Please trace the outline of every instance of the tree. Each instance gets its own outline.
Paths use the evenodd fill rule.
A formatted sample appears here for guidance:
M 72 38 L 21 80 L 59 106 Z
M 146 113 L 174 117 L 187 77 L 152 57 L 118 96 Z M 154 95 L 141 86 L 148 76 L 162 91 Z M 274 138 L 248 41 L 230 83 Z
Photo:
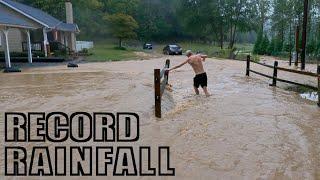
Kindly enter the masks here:
M 253 11 L 254 13 L 254 1 L 248 0 L 225 0 L 226 2 L 227 7 L 226 12 L 227 22 L 229 22 L 229 30 L 230 34 L 229 39 L 229 49 L 233 49 L 235 43 L 236 37 L 237 32 L 239 31 L 243 32 L 247 32 L 252 29 L 253 22 L 251 20 L 254 16 Z
M 274 55 L 275 48 L 276 40 L 274 37 L 269 44 L 268 48 L 267 49 L 267 55 Z
M 315 56 L 318 58 L 320 58 L 320 41 L 319 41 L 316 47 L 315 52 Z
M 283 43 L 282 39 L 278 38 L 276 38 L 275 42 L 275 46 L 273 54 L 276 55 L 277 55 L 282 52 L 283 48 Z
M 18 1 L 32 6 L 40 9 L 61 20 L 64 20 L 65 18 L 65 13 L 61 13 L 61 9 L 65 10 L 65 0 L 20 0 Z
M 179 36 L 179 32 L 182 32 L 180 24 L 177 17 L 177 13 L 174 12 L 175 6 L 175 2 L 170 0 L 140 0 L 137 7 L 138 8 L 135 18 L 139 24 L 139 28 L 137 32 L 139 39 L 145 41 L 149 41 L 156 40 L 156 41 L 176 38 Z
M 257 40 L 254 46 L 254 48 L 253 53 L 256 54 L 263 55 L 267 54 L 268 48 L 270 43 L 268 38 L 266 34 L 264 37 L 262 32 L 259 32 Z
M 263 55 L 267 54 L 267 50 L 269 46 L 270 43 L 268 37 L 265 35 L 262 42 L 260 46 L 260 54 Z
M 139 27 L 138 24 L 132 16 L 120 13 L 116 13 L 118 14 L 106 15 L 104 18 L 109 26 L 111 34 L 115 37 L 119 39 L 119 48 L 122 48 L 122 40 L 124 39 L 128 39 L 137 37 L 135 30 Z
M 271 2 L 272 1 L 266 0 L 253 0 L 255 1 L 254 4 L 255 4 L 258 16 L 255 18 L 253 19 L 257 19 L 257 26 L 258 30 L 264 32 L 265 29 L 264 26 L 269 17 L 268 14 L 270 10 Z
M 263 34 L 261 30 L 258 34 L 257 39 L 254 46 L 253 53 L 256 54 L 260 54 L 261 50 L 260 47 L 261 49 L 261 45 L 263 41 Z

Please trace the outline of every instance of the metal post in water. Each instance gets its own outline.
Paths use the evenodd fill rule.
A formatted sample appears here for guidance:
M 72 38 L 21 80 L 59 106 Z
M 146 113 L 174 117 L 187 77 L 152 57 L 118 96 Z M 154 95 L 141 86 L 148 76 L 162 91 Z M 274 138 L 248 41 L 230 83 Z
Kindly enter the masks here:
M 278 66 L 278 61 L 275 61 L 274 63 L 274 67 L 273 80 L 273 84 L 272 82 L 271 86 L 276 86 L 277 84 L 277 78 L 278 72 L 277 74 Z
M 251 58 L 249 54 L 247 57 L 247 63 L 246 72 L 246 76 L 250 76 L 250 58 Z

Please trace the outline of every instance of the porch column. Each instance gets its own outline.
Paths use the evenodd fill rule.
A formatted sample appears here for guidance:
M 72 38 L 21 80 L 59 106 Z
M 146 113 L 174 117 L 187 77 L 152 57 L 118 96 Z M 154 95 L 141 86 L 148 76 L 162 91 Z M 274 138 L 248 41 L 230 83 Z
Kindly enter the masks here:
M 74 32 L 71 32 L 71 47 L 72 51 L 76 52 L 76 37 Z
M 30 31 L 28 30 L 26 30 L 27 38 L 27 43 L 28 57 L 28 62 L 31 63 L 33 62 L 32 55 L 31 40 L 30 35 Z
M 44 38 L 43 44 L 45 56 L 46 58 L 48 56 L 48 52 L 47 47 L 48 41 L 47 32 L 45 28 L 43 30 L 43 40 Z
M 2 30 L 4 37 L 3 35 L 4 39 L 4 48 L 5 58 L 6 68 L 11 68 L 11 61 L 9 47 L 8 36 L 9 30 L 7 29 L 3 29 L 5 30 Z

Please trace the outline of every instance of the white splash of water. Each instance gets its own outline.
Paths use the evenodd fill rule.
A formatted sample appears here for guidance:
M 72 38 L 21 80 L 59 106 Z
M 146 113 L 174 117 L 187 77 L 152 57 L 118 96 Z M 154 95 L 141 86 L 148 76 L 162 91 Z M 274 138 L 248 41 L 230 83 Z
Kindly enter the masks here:
M 299 95 L 302 97 L 302 98 L 313 101 L 318 101 L 318 93 L 316 92 L 306 92 L 302 94 Z

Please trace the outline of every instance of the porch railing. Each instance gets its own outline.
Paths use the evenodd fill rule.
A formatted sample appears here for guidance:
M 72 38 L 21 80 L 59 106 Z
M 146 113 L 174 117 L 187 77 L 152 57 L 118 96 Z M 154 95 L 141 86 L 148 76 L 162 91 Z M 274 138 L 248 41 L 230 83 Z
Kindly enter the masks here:
M 31 43 L 31 51 L 36 52 L 42 52 L 43 50 L 43 43 L 41 42 L 35 42 Z M 27 42 L 22 42 L 22 48 L 23 52 L 27 52 L 28 50 L 28 46 Z

